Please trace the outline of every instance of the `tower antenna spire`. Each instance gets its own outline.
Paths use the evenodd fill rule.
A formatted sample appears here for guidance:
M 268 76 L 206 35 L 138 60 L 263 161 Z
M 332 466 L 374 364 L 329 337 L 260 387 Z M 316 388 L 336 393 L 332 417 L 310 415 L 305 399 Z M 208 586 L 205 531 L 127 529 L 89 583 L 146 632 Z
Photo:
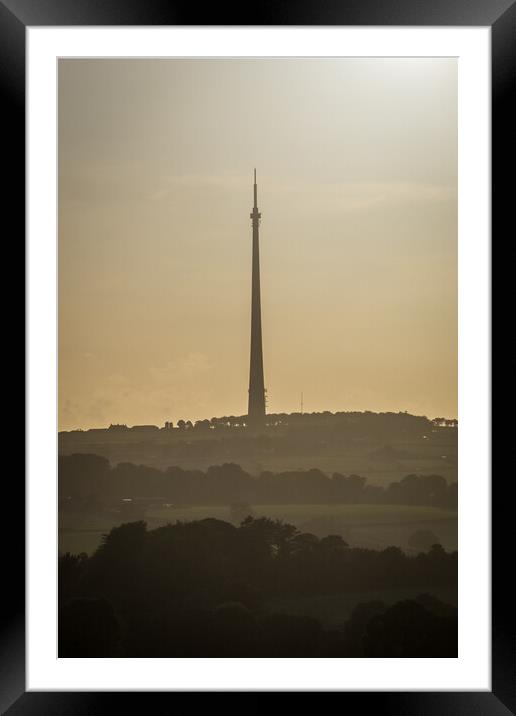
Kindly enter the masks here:
M 261 215 L 258 209 L 257 199 L 256 167 L 254 173 L 254 205 L 250 217 L 252 221 L 252 289 L 251 312 L 251 338 L 249 395 L 247 425 L 254 430 L 259 430 L 265 428 L 265 418 L 266 410 L 263 363 L 261 316 L 260 278 L 259 249 L 259 228 Z

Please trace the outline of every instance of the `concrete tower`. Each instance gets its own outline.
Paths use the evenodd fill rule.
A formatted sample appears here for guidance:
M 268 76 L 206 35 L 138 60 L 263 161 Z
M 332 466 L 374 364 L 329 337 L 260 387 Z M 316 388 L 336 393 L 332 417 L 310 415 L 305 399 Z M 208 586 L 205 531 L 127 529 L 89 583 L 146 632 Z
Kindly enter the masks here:
M 254 174 L 254 206 L 250 216 L 252 223 L 252 294 L 251 327 L 250 368 L 249 393 L 247 425 L 255 431 L 265 427 L 265 396 L 263 362 L 261 318 L 259 247 L 259 226 L 261 215 L 258 210 L 257 199 L 256 168 Z

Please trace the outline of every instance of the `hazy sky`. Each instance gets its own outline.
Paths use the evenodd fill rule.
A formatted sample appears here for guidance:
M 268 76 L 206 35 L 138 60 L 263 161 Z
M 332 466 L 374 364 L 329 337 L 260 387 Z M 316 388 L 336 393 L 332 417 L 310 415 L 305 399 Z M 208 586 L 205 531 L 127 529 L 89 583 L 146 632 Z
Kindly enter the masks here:
M 401 410 L 434 416 L 457 417 L 457 71 L 455 59 L 60 60 L 59 68 L 59 429 L 105 426 L 112 422 L 140 424 L 246 413 L 250 331 L 252 170 L 257 167 L 261 233 L 262 310 L 265 372 L 270 412 L 297 411 L 303 390 L 305 410 Z

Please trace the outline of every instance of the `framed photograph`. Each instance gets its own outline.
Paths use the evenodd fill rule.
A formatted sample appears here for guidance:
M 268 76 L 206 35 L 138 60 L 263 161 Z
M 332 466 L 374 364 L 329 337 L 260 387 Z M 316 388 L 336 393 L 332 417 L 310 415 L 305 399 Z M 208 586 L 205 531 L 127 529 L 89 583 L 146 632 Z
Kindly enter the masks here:
M 117 709 L 121 698 L 170 699 L 174 692 L 333 691 L 391 713 L 510 713 L 514 708 L 514 621 L 500 563 L 510 523 L 507 501 L 491 485 L 491 237 L 506 227 L 510 186 L 496 179 L 511 162 L 509 88 L 514 69 L 515 4 L 453 2 L 427 9 L 410 2 L 344 8 L 337 4 L 261 10 L 252 19 L 207 11 L 200 26 L 189 11 L 156 3 L 117 3 L 102 9 L 80 2 L 9 2 L 0 4 L 0 69 L 7 100 L 5 118 L 13 152 L 7 196 L 27 245 L 27 482 L 8 482 L 12 566 L 0 672 L 2 709 L 8 713 L 86 713 Z

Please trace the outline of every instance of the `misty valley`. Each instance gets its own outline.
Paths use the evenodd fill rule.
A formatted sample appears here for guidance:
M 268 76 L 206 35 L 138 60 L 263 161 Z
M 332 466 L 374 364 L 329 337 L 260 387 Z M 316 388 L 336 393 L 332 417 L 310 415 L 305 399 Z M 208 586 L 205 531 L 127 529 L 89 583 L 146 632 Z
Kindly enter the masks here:
M 457 656 L 457 422 L 398 413 L 364 413 L 268 414 L 265 429 L 255 433 L 244 428 L 244 418 L 232 416 L 201 421 L 131 428 L 117 425 L 101 430 L 63 432 L 59 434 L 59 656 L 298 656 Z

